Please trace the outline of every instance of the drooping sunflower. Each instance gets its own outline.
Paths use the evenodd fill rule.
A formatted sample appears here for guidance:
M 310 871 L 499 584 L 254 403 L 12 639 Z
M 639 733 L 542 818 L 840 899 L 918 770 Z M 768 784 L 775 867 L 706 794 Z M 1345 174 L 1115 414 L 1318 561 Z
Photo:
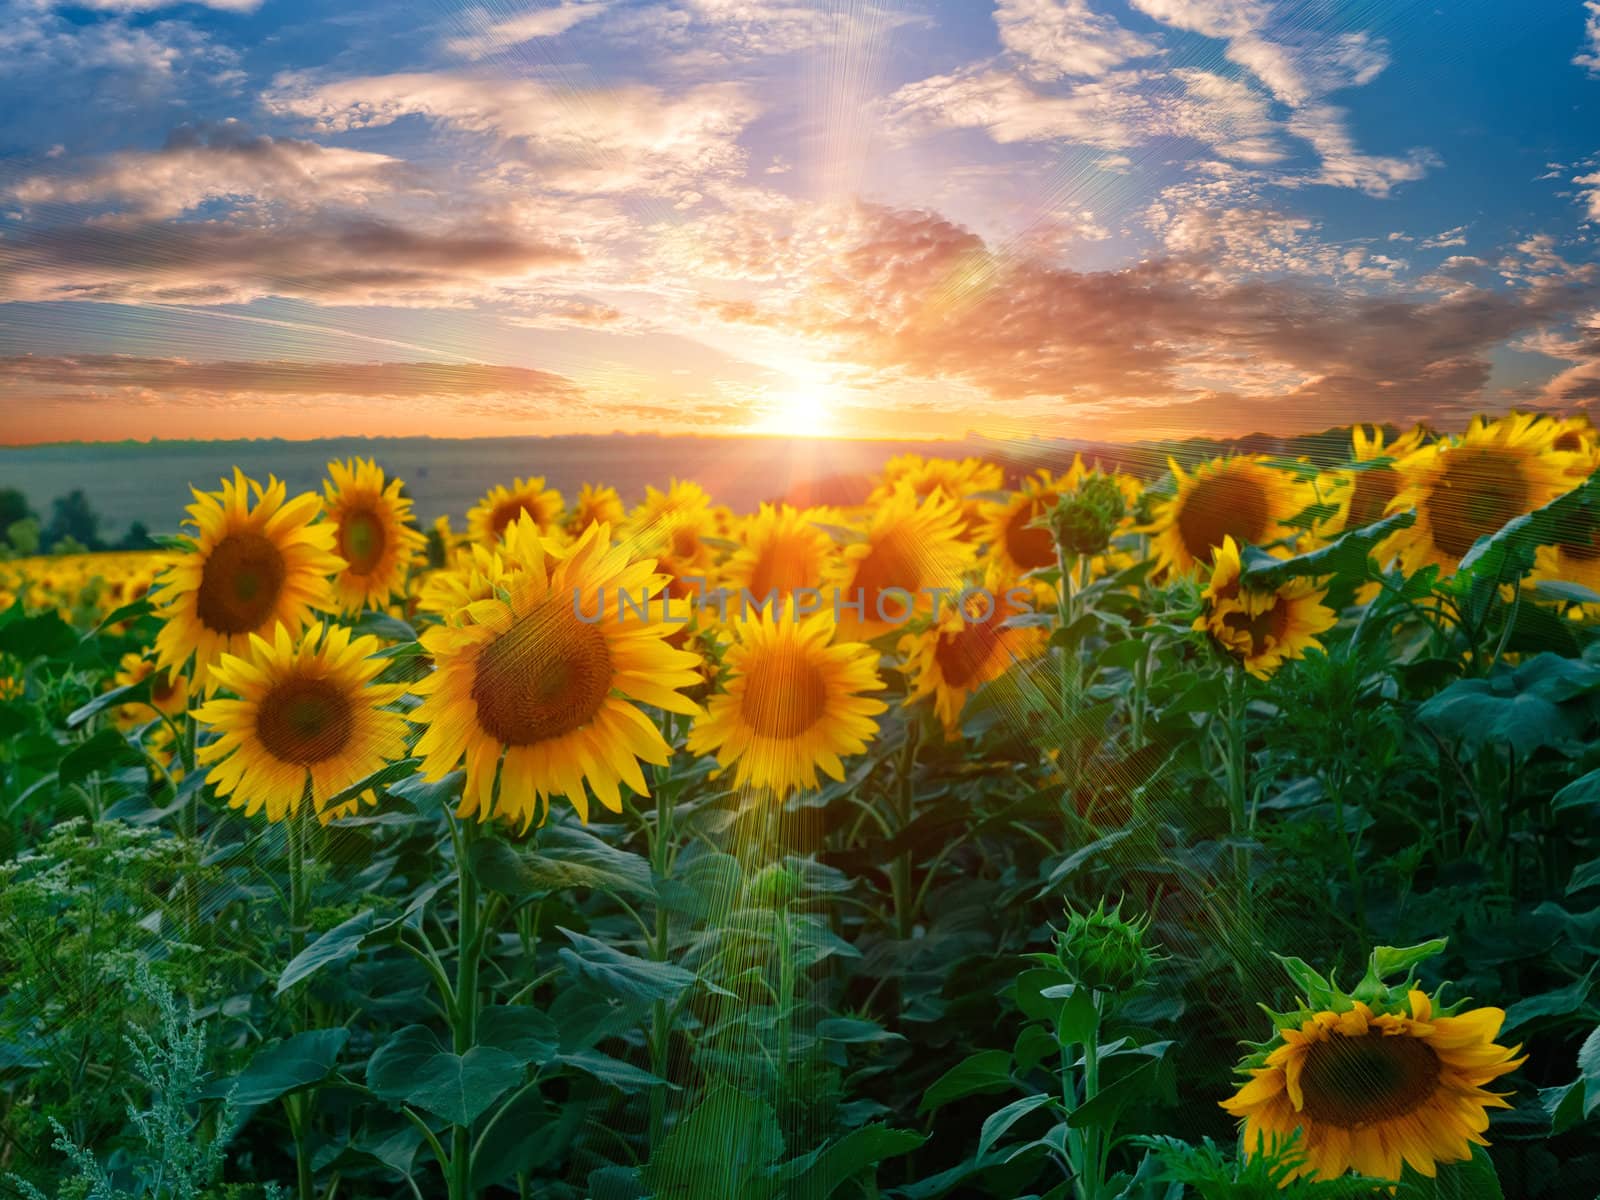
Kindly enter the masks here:
M 821 612 L 802 619 L 763 612 L 732 625 L 734 640 L 725 654 L 727 677 L 723 690 L 708 700 L 706 710 L 690 730 L 686 748 L 693 754 L 715 754 L 722 768 L 734 767 L 736 786 L 771 789 L 780 799 L 796 787 L 815 788 L 818 770 L 837 781 L 843 779 L 843 757 L 863 753 L 878 729 L 874 718 L 888 706 L 865 694 L 885 687 L 877 672 L 878 653 L 862 643 L 835 642 L 832 613 Z
M 403 593 L 408 573 L 422 560 L 427 540 L 411 523 L 412 500 L 402 495 L 401 480 L 386 481 L 385 472 L 371 460 L 354 459 L 344 462 L 329 462 L 325 491 L 325 512 L 337 530 L 336 551 L 348 564 L 335 580 L 336 595 L 341 612 L 356 613 L 366 609 L 382 609 L 393 597 Z
M 782 600 L 803 588 L 820 589 L 827 574 L 836 562 L 838 551 L 830 535 L 817 524 L 837 522 L 840 518 L 827 510 L 798 510 L 786 504 L 774 505 L 763 502 L 757 512 L 743 519 L 733 532 L 739 548 L 732 553 L 720 572 L 720 582 L 732 591 L 746 590 L 757 603 L 773 592 Z
M 679 690 L 699 683 L 698 655 L 669 646 L 665 639 L 683 627 L 640 617 L 637 606 L 660 595 L 667 582 L 649 559 L 634 559 L 625 546 L 612 547 L 609 528 L 596 523 L 558 556 L 535 536 L 525 537 L 522 569 L 504 572 L 495 582 L 494 595 L 458 610 L 447 624 L 429 628 L 421 638 L 438 669 L 413 687 L 426 698 L 411 718 L 427 728 L 417 745 L 423 777 L 439 780 L 465 758 L 467 778 L 458 814 L 485 821 L 502 816 L 524 829 L 544 819 L 550 796 L 565 795 L 586 822 L 589 790 L 611 811 L 621 811 L 621 782 L 642 796 L 649 793 L 638 761 L 664 765 L 671 751 L 639 703 L 686 715 L 699 711 Z
M 331 523 L 316 521 L 322 502 L 315 492 L 286 499 L 286 485 L 271 476 L 265 489 L 236 468 L 232 480 L 223 479 L 220 492 L 194 492 L 197 501 L 186 509 L 197 533 L 188 537 L 189 552 L 177 555 L 159 578 L 153 598 L 157 613 L 165 622 L 156 639 L 157 666 L 179 672 L 193 653 L 198 677 L 207 693 L 216 686 L 208 670 L 224 653 L 244 651 L 252 634 L 270 635 L 279 623 L 296 633 L 311 619 L 313 610 L 334 611 L 335 603 L 329 577 L 343 570 L 346 563 L 333 552 L 337 531 Z
M 1156 503 L 1153 521 L 1144 531 L 1151 533 L 1158 571 L 1170 575 L 1188 575 L 1211 565 L 1213 553 L 1229 535 L 1241 543 L 1264 545 L 1286 534 L 1283 524 L 1314 502 L 1309 489 L 1286 472 L 1268 465 L 1264 455 L 1217 458 L 1199 465 L 1191 475 L 1174 460 L 1168 462 L 1178 490 L 1172 498 Z
M 843 642 L 868 640 L 890 630 L 902 628 L 915 616 L 931 613 L 935 588 L 957 593 L 974 558 L 974 546 L 963 537 L 963 521 L 959 503 L 938 491 L 921 500 L 903 486 L 871 509 L 860 526 L 861 540 L 845 546 L 836 564 L 830 569 L 824 607 L 832 606 L 838 621 L 838 639 Z
M 373 683 L 386 662 L 372 657 L 382 646 L 374 636 L 352 637 L 349 629 L 312 623 L 297 640 L 280 623 L 270 641 L 252 634 L 248 656 L 225 655 L 211 671 L 217 682 L 238 698 L 212 698 L 195 710 L 196 721 L 215 730 L 216 739 L 198 748 L 197 759 L 218 793 L 250 817 L 263 809 L 273 822 L 297 815 L 303 798 L 309 798 L 313 811 L 324 821 L 342 813 L 328 810 L 329 799 L 406 754 L 405 717 L 386 708 L 402 695 L 405 687 Z
M 668 594 L 676 598 L 697 595 L 704 588 L 714 563 L 712 549 L 703 539 L 715 526 L 710 495 L 694 482 L 673 480 L 665 491 L 647 485 L 645 499 L 633 510 L 619 532 L 619 539 L 629 546 L 633 555 L 654 557 L 657 570 L 669 577 Z
M 1415 524 L 1394 534 L 1380 557 L 1397 556 L 1408 575 L 1432 563 L 1451 574 L 1478 538 L 1495 533 L 1510 521 L 1553 500 L 1581 483 L 1591 465 L 1589 457 L 1579 452 L 1555 450 L 1554 443 L 1559 432 L 1556 422 L 1530 414 L 1512 413 L 1493 422 L 1478 416 L 1460 438 L 1432 443 L 1413 452 L 1396 465 L 1402 485 L 1389 505 L 1389 511 L 1416 510 Z
M 968 697 L 978 688 L 1002 675 L 1015 663 L 1036 657 L 1043 652 L 1048 631 L 1037 627 L 1002 628 L 1009 618 L 1032 610 L 1031 603 L 1020 603 L 1032 590 L 1017 587 L 991 566 L 981 588 L 969 589 L 942 606 L 937 620 L 926 629 L 906 636 L 899 645 L 912 679 L 906 705 L 932 695 L 936 717 L 942 722 L 947 739 L 959 737 L 961 713 Z
M 966 536 L 977 537 L 984 523 L 984 503 L 978 493 L 999 491 L 1004 485 L 1003 473 L 999 465 L 971 457 L 960 460 L 936 457 L 926 458 L 916 453 L 905 453 L 891 458 L 884 466 L 880 482 L 868 496 L 868 505 L 890 498 L 897 487 L 905 485 L 920 499 L 929 496 L 936 490 L 961 504 Z
M 497 485 L 490 489 L 468 513 L 469 537 L 473 542 L 492 548 L 501 538 L 507 528 L 526 513 L 544 534 L 552 532 L 560 526 L 565 501 L 557 490 L 547 487 L 544 477 L 532 477 L 527 479 L 516 479 L 511 486 Z
M 1468 1160 L 1473 1145 L 1487 1145 L 1488 1109 L 1510 1106 L 1486 1085 L 1520 1066 L 1519 1048 L 1494 1043 L 1505 1016 L 1500 1008 L 1481 1008 L 1446 1016 L 1423 991 L 1412 988 L 1394 1011 L 1379 1011 L 1357 999 L 1342 1011 L 1321 1010 L 1298 1022 L 1281 1026 L 1259 1066 L 1249 1069 L 1250 1080 L 1221 1107 L 1243 1121 L 1243 1146 L 1247 1156 L 1269 1152 L 1299 1132 L 1296 1150 L 1305 1155 L 1292 1175 L 1328 1180 L 1352 1170 L 1371 1177 L 1398 1180 L 1406 1163 L 1425 1177 L 1435 1177 L 1437 1164 Z
M 113 715 L 115 725 L 125 732 L 155 719 L 158 714 L 175 719 L 186 714 L 189 694 L 187 677 L 168 668 L 157 668 L 154 658 L 138 653 L 129 653 L 122 656 L 112 684 L 117 687 L 131 686 L 151 678 L 148 701 L 123 703 L 117 706 Z
M 1353 464 L 1377 464 L 1362 469 L 1342 471 L 1335 476 L 1340 488 L 1332 498 L 1338 509 L 1336 515 L 1318 529 L 1325 536 L 1333 536 L 1346 530 L 1360 528 L 1382 519 L 1400 486 L 1402 479 L 1392 464 L 1414 452 L 1422 445 L 1426 432 L 1420 425 L 1388 443 L 1381 428 L 1356 425 L 1351 430 Z
M 625 520 L 626 510 L 615 487 L 585 483 L 581 487 L 575 503 L 568 513 L 564 523 L 566 531 L 572 538 L 581 535 L 591 524 L 600 523 L 616 528 Z
M 1203 595 L 1207 609 L 1194 621 L 1193 628 L 1209 633 L 1225 650 L 1234 655 L 1251 674 L 1265 679 L 1287 660 L 1302 658 L 1307 649 L 1321 646 L 1316 638 L 1337 623 L 1337 614 L 1320 603 L 1327 592 L 1306 579 L 1289 579 L 1271 591 L 1242 586 L 1240 548 L 1229 535 L 1215 553 L 1210 582 Z

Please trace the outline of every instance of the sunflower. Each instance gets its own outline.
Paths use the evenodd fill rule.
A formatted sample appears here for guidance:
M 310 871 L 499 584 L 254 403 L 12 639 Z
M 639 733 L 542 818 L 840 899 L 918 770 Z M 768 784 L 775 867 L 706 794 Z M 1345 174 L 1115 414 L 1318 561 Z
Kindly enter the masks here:
M 726 653 L 726 689 L 710 698 L 704 715 L 691 728 L 686 747 L 693 754 L 715 754 L 723 769 L 733 765 L 738 787 L 770 788 L 780 799 L 796 787 L 815 788 L 818 769 L 834 780 L 843 780 L 842 756 L 863 753 L 878 729 L 874 717 L 886 710 L 884 702 L 863 694 L 885 687 L 877 672 L 878 653 L 863 643 L 835 643 L 832 613 L 818 613 L 802 620 L 763 612 L 733 625 L 734 641 Z
M 386 482 L 385 472 L 370 459 L 328 463 L 328 479 L 325 483 L 325 513 L 338 530 L 336 549 L 347 565 L 334 582 L 340 611 L 353 614 L 366 609 L 382 609 L 393 596 L 403 593 L 408 574 L 422 559 L 427 539 L 412 525 L 411 500 L 401 494 L 403 485 L 399 479 Z
M 1157 504 L 1153 522 L 1143 531 L 1152 533 L 1157 572 L 1186 576 L 1211 565 L 1214 551 L 1230 536 L 1240 543 L 1264 545 L 1286 534 L 1283 524 L 1307 508 L 1315 499 L 1306 485 L 1267 464 L 1266 456 L 1240 456 L 1210 460 L 1189 474 L 1174 460 L 1168 460 L 1178 490 L 1172 498 Z
M 279 624 L 271 642 L 252 634 L 248 658 L 227 654 L 211 671 L 217 682 L 238 698 L 213 698 L 195 710 L 196 721 L 215 730 L 217 738 L 198 749 L 197 758 L 217 792 L 252 817 L 264 807 L 270 821 L 296 815 L 304 797 L 323 821 L 337 814 L 328 810 L 329 799 L 406 754 L 406 722 L 402 715 L 385 709 L 404 693 L 404 686 L 373 684 L 386 662 L 372 657 L 381 647 L 374 636 L 353 638 L 349 629 L 312 623 L 296 641 L 289 629 Z
M 1434 1000 L 1413 987 L 1398 1012 L 1377 1011 L 1358 999 L 1345 1011 L 1317 1011 L 1298 1023 L 1281 1026 L 1259 1066 L 1249 1070 L 1250 1081 L 1221 1106 L 1242 1121 L 1245 1154 L 1269 1153 L 1299 1131 L 1298 1150 L 1306 1155 L 1293 1173 L 1327 1181 L 1351 1170 L 1373 1177 L 1399 1180 L 1405 1162 L 1426 1178 L 1436 1176 L 1436 1164 L 1467 1161 L 1473 1145 L 1487 1145 L 1488 1109 L 1510 1107 L 1501 1096 L 1484 1087 L 1519 1066 L 1518 1047 L 1506 1048 L 1493 1042 L 1506 1016 L 1499 1008 L 1480 1008 L 1454 1015 L 1434 1014 Z
M 1555 422 L 1529 414 L 1513 413 L 1492 422 L 1477 416 L 1460 439 L 1436 442 L 1413 452 L 1395 466 L 1402 483 L 1388 511 L 1416 510 L 1416 522 L 1387 541 L 1380 560 L 1396 555 L 1408 575 L 1432 563 L 1450 574 L 1479 538 L 1496 532 L 1510 521 L 1545 504 L 1579 485 L 1591 465 L 1588 455 L 1553 449 L 1560 430 Z
M 1351 428 L 1353 464 L 1376 464 L 1364 469 L 1341 471 L 1336 477 L 1341 486 L 1334 499 L 1339 512 L 1318 531 L 1325 536 L 1333 536 L 1346 530 L 1361 528 L 1383 518 L 1402 481 L 1392 464 L 1416 451 L 1422 444 L 1426 432 L 1420 424 L 1391 442 L 1386 442 L 1383 429 L 1357 425 Z
M 1023 480 L 1019 488 L 1004 502 L 990 502 L 985 505 L 981 538 L 990 548 L 990 557 L 1006 575 L 1019 578 L 1028 572 L 1056 564 L 1056 548 L 1049 531 L 1032 523 L 1050 511 L 1063 492 L 1070 491 L 1078 482 L 1067 474 L 1056 476 L 1042 468 Z
M 574 538 L 580 535 L 592 524 L 599 523 L 615 528 L 619 526 L 625 518 L 626 511 L 615 487 L 585 483 L 581 487 L 577 500 L 565 519 L 565 531 Z
M 699 595 L 714 564 L 713 549 L 702 539 L 714 529 L 715 518 L 710 497 L 704 489 L 692 482 L 672 480 L 665 492 L 648 485 L 645 500 L 635 508 L 619 531 L 619 538 L 629 545 L 634 554 L 654 557 L 656 569 L 669 577 L 668 594 L 675 598 Z
M 157 666 L 180 671 L 193 653 L 197 677 L 208 694 L 216 684 L 207 669 L 227 653 L 246 649 L 251 634 L 269 634 L 280 624 L 297 633 L 311 618 L 312 610 L 332 611 L 336 605 L 328 577 L 343 570 L 346 563 L 332 552 L 338 531 L 328 522 L 315 523 L 322 502 L 316 493 L 305 493 L 286 501 L 286 485 L 271 476 L 265 489 L 236 468 L 232 480 L 223 479 L 220 492 L 194 492 L 197 502 L 187 508 L 198 534 L 187 538 L 189 552 L 177 556 L 157 580 L 156 612 L 165 622 L 156 639 Z
M 723 566 L 721 582 L 731 590 L 744 590 L 758 602 L 773 592 L 785 599 L 801 588 L 819 589 L 837 557 L 837 549 L 831 537 L 816 523 L 820 520 L 826 523 L 833 514 L 817 509 L 798 510 L 787 504 L 774 505 L 763 502 L 756 513 L 745 518 L 733 532 L 738 547 Z
M 1552 444 L 1555 450 L 1593 456 L 1600 452 L 1600 435 L 1586 413 L 1567 418 L 1554 418 L 1556 431 Z
M 1210 582 L 1203 595 L 1207 610 L 1194 620 L 1193 628 L 1210 634 L 1226 650 L 1235 656 L 1252 675 L 1265 679 L 1286 660 L 1302 658 L 1308 648 L 1320 647 L 1317 637 L 1335 624 L 1338 616 L 1320 603 L 1326 592 L 1304 579 L 1291 579 L 1272 590 L 1246 588 L 1241 582 L 1242 568 L 1239 547 L 1229 535 L 1215 553 Z
M 188 682 L 185 676 L 168 668 L 158 668 L 154 660 L 139 653 L 129 653 L 122 656 L 113 680 L 114 687 L 129 687 L 151 678 L 148 700 L 117 705 L 113 715 L 116 726 L 125 732 L 150 721 L 158 714 L 174 719 L 186 715 L 189 696 Z
M 544 534 L 558 529 L 565 504 L 559 492 L 546 486 L 544 477 L 534 477 L 526 479 L 516 479 L 510 489 L 501 484 L 491 488 L 467 514 L 470 540 L 490 548 L 500 540 L 507 528 L 524 514 L 529 516 Z
M 919 498 L 925 498 L 937 490 L 961 504 L 966 535 L 976 537 L 984 524 L 983 501 L 977 493 L 1000 491 L 1004 485 L 1003 473 L 998 465 L 971 457 L 960 460 L 945 458 L 926 458 L 912 452 L 890 458 L 882 470 L 882 480 L 869 495 L 868 505 L 890 498 L 898 486 L 905 485 Z
M 828 574 L 833 587 L 829 598 L 837 616 L 840 641 L 864 641 L 902 625 L 914 615 L 930 612 L 936 588 L 956 593 L 974 557 L 974 547 L 962 537 L 962 514 L 957 502 L 937 491 L 921 501 L 903 485 L 875 506 L 863 520 L 862 540 L 848 544 Z
M 927 630 L 907 635 L 899 645 L 912 679 L 906 705 L 930 695 L 934 697 L 934 710 L 950 740 L 959 736 L 961 712 L 968 696 L 979 687 L 1003 675 L 1012 664 L 1039 656 L 1047 641 L 1047 631 L 1037 627 L 1002 628 L 1006 619 L 1032 610 L 1031 604 L 1018 603 L 1030 590 L 1015 588 L 992 565 L 986 574 L 983 587 L 966 590 L 947 605 Z
M 421 637 L 438 670 L 413 687 L 426 698 L 412 718 L 427 728 L 417 746 L 424 778 L 439 780 L 465 757 L 467 778 L 458 814 L 485 821 L 500 815 L 526 828 L 543 820 L 551 795 L 565 795 L 586 822 L 589 788 L 610 811 L 621 811 L 620 782 L 642 796 L 649 793 L 637 760 L 662 765 L 669 759 L 669 746 L 637 703 L 691 715 L 698 709 L 677 690 L 700 682 L 697 655 L 667 646 L 665 638 L 682 627 L 641 618 L 632 606 L 659 595 L 667 582 L 650 560 L 635 560 L 625 547 L 611 547 L 609 527 L 595 524 L 559 556 L 535 536 L 525 537 L 521 570 L 505 570 L 495 582 L 494 594 L 457 611 L 449 624 L 429 628 Z M 529 517 L 518 534 L 534 533 Z

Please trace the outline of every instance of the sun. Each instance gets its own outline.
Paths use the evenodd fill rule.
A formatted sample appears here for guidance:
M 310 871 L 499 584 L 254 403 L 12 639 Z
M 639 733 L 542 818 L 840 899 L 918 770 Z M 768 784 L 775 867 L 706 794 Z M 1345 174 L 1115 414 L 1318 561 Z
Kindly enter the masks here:
M 817 380 L 796 383 L 771 393 L 758 411 L 759 415 L 750 429 L 751 433 L 764 436 L 799 438 L 838 436 L 837 412 L 840 396 L 838 388 L 830 382 Z

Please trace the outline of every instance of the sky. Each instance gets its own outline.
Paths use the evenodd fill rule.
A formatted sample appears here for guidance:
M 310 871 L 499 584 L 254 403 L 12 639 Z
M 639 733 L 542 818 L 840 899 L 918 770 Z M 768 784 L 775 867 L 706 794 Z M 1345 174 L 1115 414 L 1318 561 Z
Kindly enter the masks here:
M 890 437 L 1057 437 L 1111 440 L 1310 431 L 1362 420 L 1459 428 L 1476 411 L 1580 410 L 1600 397 L 1600 0 L 877 0 L 571 0 L 481 3 L 308 0 L 0 0 L 0 441 L 642 432 Z

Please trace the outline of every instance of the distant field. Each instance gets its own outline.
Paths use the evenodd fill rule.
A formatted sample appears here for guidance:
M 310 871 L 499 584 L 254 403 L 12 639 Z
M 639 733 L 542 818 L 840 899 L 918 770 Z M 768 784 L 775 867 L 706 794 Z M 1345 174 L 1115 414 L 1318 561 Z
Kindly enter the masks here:
M 974 452 L 974 446 L 963 442 L 906 443 L 748 438 L 731 447 L 729 439 L 612 436 L 459 441 L 416 439 L 87 444 L 0 449 L 0 486 L 21 489 L 34 509 L 47 517 L 51 500 L 80 487 L 104 521 L 103 534 L 114 538 L 137 520 L 155 532 L 170 531 L 190 498 L 189 485 L 210 489 L 236 464 L 259 481 L 274 473 L 294 492 L 319 487 L 329 459 L 368 455 L 405 481 L 424 523 L 446 513 L 459 518 L 491 485 L 538 474 L 570 498 L 584 482 L 611 482 L 629 504 L 643 497 L 646 485 L 661 485 L 673 477 L 693 478 L 721 502 L 741 511 L 818 480 L 875 472 L 889 456 L 908 450 L 958 456 Z

